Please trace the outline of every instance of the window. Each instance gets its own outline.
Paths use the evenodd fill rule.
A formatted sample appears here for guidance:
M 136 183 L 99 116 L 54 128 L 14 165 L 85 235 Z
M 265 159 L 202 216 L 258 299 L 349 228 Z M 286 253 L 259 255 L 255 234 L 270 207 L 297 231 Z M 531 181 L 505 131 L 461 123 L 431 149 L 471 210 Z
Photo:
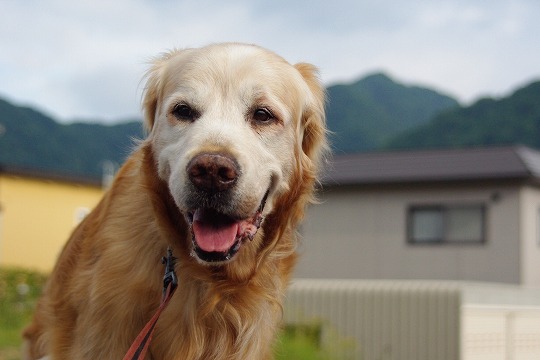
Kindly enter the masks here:
M 431 206 L 413 206 L 408 209 L 408 233 L 407 238 L 409 243 L 420 244 L 459 243 L 480 243 L 485 241 L 485 207 L 482 205 L 454 205 L 448 206 L 435 205 Z

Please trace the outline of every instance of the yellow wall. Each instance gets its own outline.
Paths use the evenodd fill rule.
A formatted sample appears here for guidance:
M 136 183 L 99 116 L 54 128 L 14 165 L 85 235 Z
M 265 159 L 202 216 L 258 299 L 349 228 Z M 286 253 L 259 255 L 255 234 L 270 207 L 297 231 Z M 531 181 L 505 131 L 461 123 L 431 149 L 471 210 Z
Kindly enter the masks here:
M 76 217 L 81 214 L 81 209 L 92 209 L 99 201 L 103 194 L 103 190 L 96 186 L 81 185 L 73 183 L 0 174 L 0 266 L 18 266 L 50 272 L 60 251 L 77 223 Z

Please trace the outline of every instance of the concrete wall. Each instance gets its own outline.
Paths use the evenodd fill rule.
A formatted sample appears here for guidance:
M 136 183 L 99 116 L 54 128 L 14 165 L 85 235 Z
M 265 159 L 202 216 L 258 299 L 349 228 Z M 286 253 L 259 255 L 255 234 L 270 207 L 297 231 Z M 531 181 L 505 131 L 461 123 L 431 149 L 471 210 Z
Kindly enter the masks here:
M 520 282 L 519 211 L 520 194 L 517 186 L 479 184 L 472 186 L 406 186 L 355 188 L 328 188 L 320 197 L 322 203 L 310 208 L 301 231 L 303 238 L 300 250 L 302 256 L 295 276 L 302 278 L 353 278 L 376 279 L 427 279 L 464 280 L 515 283 Z M 408 244 L 406 237 L 407 226 L 406 222 L 408 205 L 447 204 L 465 204 L 482 203 L 486 208 L 486 242 L 482 244 L 433 244 L 419 245 Z
M 540 307 L 491 306 L 469 305 L 463 307 L 461 336 L 462 340 L 462 360 L 517 360 L 540 359 Z
M 426 281 L 334 280 L 294 279 L 287 293 L 283 317 L 285 324 L 299 329 L 319 329 L 318 342 L 332 359 L 386 360 L 444 360 L 525 360 L 540 359 L 540 289 L 530 289 L 514 285 L 464 282 Z

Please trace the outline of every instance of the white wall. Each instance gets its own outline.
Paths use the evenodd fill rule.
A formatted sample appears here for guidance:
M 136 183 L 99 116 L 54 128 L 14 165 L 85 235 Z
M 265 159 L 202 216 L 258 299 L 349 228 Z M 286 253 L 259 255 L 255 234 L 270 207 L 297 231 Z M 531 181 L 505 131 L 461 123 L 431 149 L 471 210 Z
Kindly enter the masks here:
M 303 238 L 300 250 L 302 255 L 295 276 L 305 278 L 425 279 L 468 280 L 519 283 L 520 276 L 519 257 L 519 193 L 516 186 L 479 184 L 474 186 L 429 186 L 349 188 L 335 188 L 327 190 L 320 196 L 322 203 L 310 208 L 301 231 Z M 457 204 L 471 203 L 485 203 L 487 211 L 487 242 L 483 244 L 460 244 L 416 245 L 406 244 L 406 218 L 408 205 L 437 204 Z
M 521 235 L 521 265 L 522 280 L 524 285 L 534 287 L 540 287 L 540 190 L 532 187 L 524 187 L 521 193 L 521 226 L 522 230 Z
M 540 358 L 540 307 L 498 306 L 464 305 L 462 311 L 462 326 L 461 330 L 462 344 L 462 360 L 527 360 Z

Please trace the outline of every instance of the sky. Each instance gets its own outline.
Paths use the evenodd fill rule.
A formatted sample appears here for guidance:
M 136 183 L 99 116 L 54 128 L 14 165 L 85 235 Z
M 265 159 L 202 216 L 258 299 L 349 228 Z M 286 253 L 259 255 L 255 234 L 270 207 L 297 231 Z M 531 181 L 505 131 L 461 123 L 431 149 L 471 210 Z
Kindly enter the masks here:
M 111 122 L 140 116 L 140 100 L 144 84 L 141 80 L 153 57 L 172 48 L 199 47 L 212 43 L 228 41 L 255 43 L 276 52 L 292 63 L 308 62 L 318 66 L 324 85 L 353 82 L 369 74 L 382 71 L 401 83 L 430 87 L 456 98 L 465 105 L 485 96 L 501 97 L 532 81 L 540 79 L 540 0 L 335 0 L 330 1 L 314 0 L 230 0 L 226 1 L 196 0 L 0 0 L 0 97 L 19 105 L 31 106 L 62 122 L 77 120 Z

